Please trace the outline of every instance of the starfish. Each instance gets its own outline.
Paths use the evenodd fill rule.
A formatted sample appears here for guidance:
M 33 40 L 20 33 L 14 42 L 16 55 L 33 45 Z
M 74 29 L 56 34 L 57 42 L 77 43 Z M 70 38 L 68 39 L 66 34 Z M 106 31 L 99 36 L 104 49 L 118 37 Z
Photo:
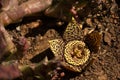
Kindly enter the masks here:
M 61 63 L 65 68 L 75 72 L 81 72 L 84 67 L 86 66 L 89 61 L 90 57 L 90 51 L 86 46 L 86 45 L 82 40 L 82 31 L 79 25 L 73 17 L 71 21 L 69 24 L 68 24 L 66 29 L 63 35 L 63 38 L 53 39 L 54 40 L 49 40 L 50 48 L 55 56 L 56 57 L 60 57 Z

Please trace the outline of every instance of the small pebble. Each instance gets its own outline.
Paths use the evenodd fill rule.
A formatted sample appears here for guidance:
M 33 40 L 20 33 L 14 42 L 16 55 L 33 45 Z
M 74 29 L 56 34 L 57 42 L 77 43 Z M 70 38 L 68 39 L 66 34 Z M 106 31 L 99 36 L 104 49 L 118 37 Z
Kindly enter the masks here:
M 105 32 L 104 37 L 104 42 L 106 42 L 110 47 L 111 45 L 111 34 L 107 32 Z
M 18 31 L 21 31 L 20 26 L 16 27 L 17 32 Z
M 63 73 L 62 71 L 60 74 L 61 77 L 64 77 L 65 75 L 64 71 Z
M 61 67 L 57 67 L 56 70 L 61 70 Z

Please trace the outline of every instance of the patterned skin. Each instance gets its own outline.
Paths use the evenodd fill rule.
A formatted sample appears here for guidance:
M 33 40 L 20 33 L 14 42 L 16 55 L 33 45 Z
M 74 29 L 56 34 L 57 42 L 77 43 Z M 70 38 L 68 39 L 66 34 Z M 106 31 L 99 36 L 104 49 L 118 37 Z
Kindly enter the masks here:
M 77 72 L 81 72 L 88 63 L 90 58 L 90 50 L 88 49 L 83 41 L 81 41 L 82 39 L 81 34 L 82 36 L 82 31 L 79 26 L 77 22 L 76 22 L 74 18 L 72 18 L 72 20 L 68 25 L 63 35 L 63 38 L 50 40 L 49 43 L 50 43 L 50 47 L 52 51 L 55 56 L 56 57 L 60 57 L 61 63 L 64 67 L 72 71 Z

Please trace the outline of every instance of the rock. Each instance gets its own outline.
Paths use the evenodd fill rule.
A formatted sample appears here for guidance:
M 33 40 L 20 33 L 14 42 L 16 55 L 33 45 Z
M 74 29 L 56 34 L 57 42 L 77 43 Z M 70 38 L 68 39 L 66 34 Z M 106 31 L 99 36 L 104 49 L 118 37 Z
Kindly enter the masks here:
M 106 42 L 110 47 L 111 45 L 111 40 L 112 38 L 110 33 L 106 32 L 104 34 L 104 42 Z
M 93 26 L 92 21 L 89 17 L 88 19 L 87 17 L 86 22 L 89 26 Z
M 64 71 L 63 73 L 62 71 L 60 74 L 61 77 L 64 77 L 65 75 Z
M 107 75 L 105 74 L 101 75 L 98 77 L 98 80 L 107 80 Z

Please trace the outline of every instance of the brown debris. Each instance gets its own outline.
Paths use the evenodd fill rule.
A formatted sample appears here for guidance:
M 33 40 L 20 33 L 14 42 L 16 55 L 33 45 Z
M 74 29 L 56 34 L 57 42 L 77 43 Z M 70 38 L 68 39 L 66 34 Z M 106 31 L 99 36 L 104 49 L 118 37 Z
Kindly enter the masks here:
M 104 42 L 106 42 L 110 47 L 111 45 L 111 40 L 112 38 L 110 33 L 108 32 L 104 32 Z

